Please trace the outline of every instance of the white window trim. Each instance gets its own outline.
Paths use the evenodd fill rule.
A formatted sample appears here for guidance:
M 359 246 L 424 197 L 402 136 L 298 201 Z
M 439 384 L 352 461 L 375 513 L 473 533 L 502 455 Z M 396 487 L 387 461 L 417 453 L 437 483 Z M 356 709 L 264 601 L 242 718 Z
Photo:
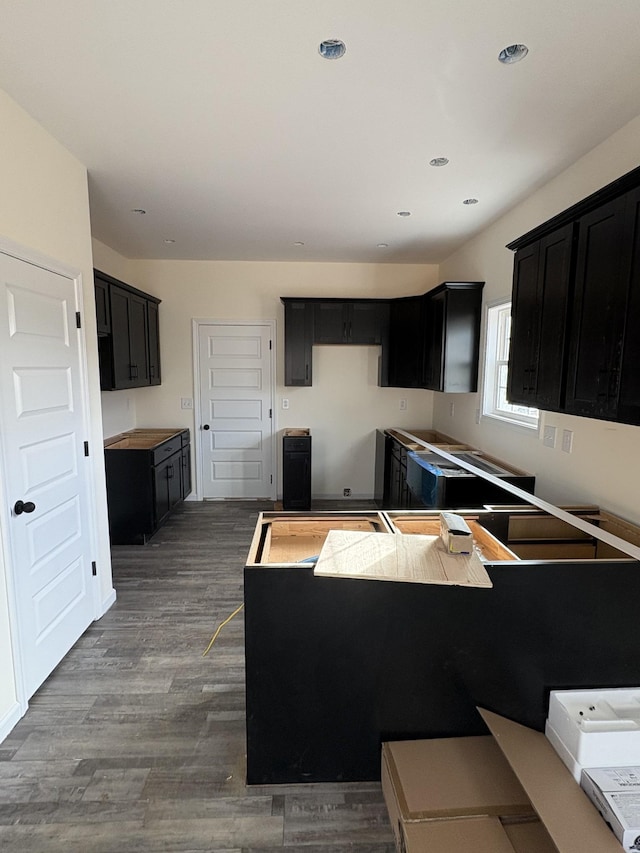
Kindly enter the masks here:
M 530 432 L 538 432 L 540 428 L 540 413 L 538 412 L 535 416 L 499 407 L 497 399 L 499 383 L 498 374 L 499 365 L 506 366 L 508 362 L 505 358 L 499 360 L 499 335 L 505 335 L 504 319 L 502 325 L 497 314 L 501 311 L 503 319 L 505 309 L 509 309 L 510 317 L 510 300 L 501 300 L 487 305 L 485 317 L 486 322 L 485 355 L 483 378 L 482 407 L 482 416 Z M 505 348 L 503 340 L 502 345 L 503 352 Z

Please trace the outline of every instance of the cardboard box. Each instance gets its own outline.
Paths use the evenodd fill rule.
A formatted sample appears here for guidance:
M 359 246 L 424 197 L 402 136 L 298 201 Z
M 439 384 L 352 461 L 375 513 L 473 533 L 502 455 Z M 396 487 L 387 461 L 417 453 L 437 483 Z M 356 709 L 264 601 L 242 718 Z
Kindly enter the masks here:
M 522 823 L 507 823 L 502 827 L 516 853 L 557 853 L 557 849 L 545 827 L 539 820 Z
M 463 517 L 453 513 L 443 511 L 440 515 L 440 536 L 447 551 L 452 554 L 471 554 L 473 551 L 473 538 L 471 530 Z
M 397 847 L 398 853 L 450 853 L 473 851 L 473 853 L 514 853 L 514 849 L 498 817 L 474 817 L 467 818 L 438 820 L 407 824 L 399 830 L 400 843 Z M 520 852 L 516 847 L 516 853 Z
M 620 842 L 626 851 L 640 851 L 640 766 L 627 767 L 593 768 L 583 770 L 581 782 L 581 786 Z
M 398 851 L 408 851 L 416 837 L 431 833 L 431 837 L 457 832 L 465 827 L 442 827 L 446 823 L 464 824 L 472 818 L 517 815 L 534 816 L 534 811 L 525 793 L 492 736 L 389 742 L 382 745 L 382 787 Z M 502 829 L 497 833 L 498 820 L 482 824 L 482 832 L 489 842 L 498 837 L 503 846 L 508 840 Z M 440 824 L 441 826 L 417 829 L 418 824 Z M 500 853 L 502 848 L 495 846 L 493 853 Z M 431 849 L 424 846 L 413 850 Z M 449 850 L 457 849 L 450 843 Z M 512 853 L 508 845 L 505 850 Z M 465 844 L 471 843 L 467 837 Z

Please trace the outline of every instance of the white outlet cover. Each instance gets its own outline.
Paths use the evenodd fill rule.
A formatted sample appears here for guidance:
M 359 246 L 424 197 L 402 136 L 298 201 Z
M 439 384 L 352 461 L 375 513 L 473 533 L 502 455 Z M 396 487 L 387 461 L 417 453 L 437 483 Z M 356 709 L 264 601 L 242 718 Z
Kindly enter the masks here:
M 543 432 L 543 445 L 547 447 L 554 448 L 556 440 L 556 426 L 545 426 Z

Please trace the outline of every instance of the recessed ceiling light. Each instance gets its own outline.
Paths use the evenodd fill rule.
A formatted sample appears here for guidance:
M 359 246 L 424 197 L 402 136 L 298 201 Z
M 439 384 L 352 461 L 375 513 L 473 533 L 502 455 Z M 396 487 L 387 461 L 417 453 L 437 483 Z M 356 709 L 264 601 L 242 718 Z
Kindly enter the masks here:
M 322 57 L 329 60 L 335 60 L 343 57 L 346 51 L 346 45 L 340 39 L 328 39 L 321 42 L 318 49 L 319 52 Z
M 408 217 L 411 215 L 410 211 L 398 211 L 397 214 L 398 216 L 403 217 Z
M 137 209 L 132 209 L 131 212 L 139 215 L 143 215 L 146 214 L 146 210 L 141 208 L 135 208 Z
M 384 243 L 378 243 L 377 246 L 377 248 L 388 248 L 388 245 L 390 244 Z
M 165 244 L 170 245 L 168 244 L 173 244 L 176 242 L 175 239 L 165 239 L 164 242 Z
M 522 60 L 528 53 L 528 47 L 523 44 L 513 44 L 501 50 L 498 56 L 499 61 L 504 64 L 513 64 Z
M 303 246 L 306 244 L 302 241 L 296 241 L 292 244 L 295 246 Z
M 469 205 L 474 205 L 478 203 L 478 199 L 474 198 L 470 198 L 463 200 L 462 204 Z
M 446 165 L 449 163 L 449 159 L 445 157 L 437 157 L 429 160 L 429 165 L 435 167 L 441 167 Z

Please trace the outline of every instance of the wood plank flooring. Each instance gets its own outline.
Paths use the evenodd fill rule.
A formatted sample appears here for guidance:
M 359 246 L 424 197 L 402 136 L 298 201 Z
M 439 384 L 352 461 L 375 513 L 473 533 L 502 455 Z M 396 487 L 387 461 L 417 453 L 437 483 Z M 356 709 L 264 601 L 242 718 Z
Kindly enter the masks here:
M 377 783 L 246 787 L 243 624 L 241 613 L 225 627 L 207 657 L 201 657 L 216 627 L 242 602 L 243 569 L 258 511 L 274 509 L 272 503 L 234 502 L 184 503 L 148 545 L 113 548 L 114 583 L 119 599 L 100 621 L 91 626 L 31 701 L 28 713 L 0 746 L 0 849 L 18 853 L 157 853 L 161 851 L 251 853 L 282 849 L 312 853 L 392 853 L 394 847 L 380 787 Z M 343 509 L 373 508 L 349 502 Z

